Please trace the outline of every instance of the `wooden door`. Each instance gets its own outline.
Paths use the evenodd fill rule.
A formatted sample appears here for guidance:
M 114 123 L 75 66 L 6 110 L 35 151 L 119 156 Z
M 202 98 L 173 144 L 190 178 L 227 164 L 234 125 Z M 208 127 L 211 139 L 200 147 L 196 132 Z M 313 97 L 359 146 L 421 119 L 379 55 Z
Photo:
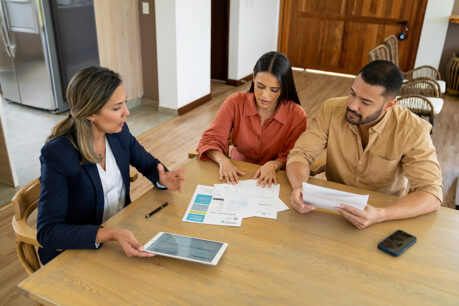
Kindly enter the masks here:
M 400 23 L 404 21 L 408 22 L 408 35 L 406 40 L 399 41 L 399 66 L 404 71 L 413 68 L 416 56 L 427 0 L 283 0 L 281 4 L 281 13 L 279 37 L 279 50 L 288 56 L 293 67 L 309 68 L 355 74 L 368 62 L 367 53 L 376 46 L 383 43 L 384 38 L 391 34 L 397 35 L 405 28 Z

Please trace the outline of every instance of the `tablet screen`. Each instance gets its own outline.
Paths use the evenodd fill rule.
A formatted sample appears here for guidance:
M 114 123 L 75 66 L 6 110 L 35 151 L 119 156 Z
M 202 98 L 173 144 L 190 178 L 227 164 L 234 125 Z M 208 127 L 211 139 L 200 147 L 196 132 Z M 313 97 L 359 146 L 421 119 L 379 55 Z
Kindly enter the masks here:
M 211 263 L 223 245 L 223 243 L 183 236 L 167 233 L 163 233 L 160 237 L 153 242 L 146 250 L 151 252 L 171 255 L 209 263 Z

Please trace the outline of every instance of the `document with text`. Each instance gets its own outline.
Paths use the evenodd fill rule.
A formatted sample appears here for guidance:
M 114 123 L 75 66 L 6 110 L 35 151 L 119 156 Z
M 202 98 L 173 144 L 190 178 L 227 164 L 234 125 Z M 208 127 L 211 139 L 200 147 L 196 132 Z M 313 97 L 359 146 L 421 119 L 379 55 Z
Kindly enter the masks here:
M 224 204 L 224 200 L 222 197 L 214 187 L 201 185 L 197 185 L 195 192 L 190 202 L 182 221 L 188 222 L 217 225 L 236 226 L 241 226 L 242 221 L 242 217 L 238 215 L 235 211 L 231 211 L 225 208 Z
M 242 180 L 237 185 L 225 184 L 215 184 L 214 186 L 223 197 L 228 205 L 232 207 L 240 207 L 239 211 L 244 218 L 253 217 L 277 218 L 277 213 L 289 209 L 289 207 L 279 198 L 280 186 L 279 184 L 266 187 L 257 186 L 257 180 Z

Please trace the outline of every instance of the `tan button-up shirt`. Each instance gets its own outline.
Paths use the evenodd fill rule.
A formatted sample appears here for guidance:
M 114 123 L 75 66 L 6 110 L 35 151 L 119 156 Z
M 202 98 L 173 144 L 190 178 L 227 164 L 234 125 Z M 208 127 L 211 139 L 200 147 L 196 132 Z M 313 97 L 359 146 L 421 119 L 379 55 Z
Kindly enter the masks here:
M 328 180 L 358 187 L 394 195 L 403 196 L 411 191 L 422 190 L 432 194 L 442 201 L 442 178 L 440 166 L 437 160 L 436 151 L 430 137 L 430 124 L 412 113 L 407 109 L 397 105 L 386 113 L 384 117 L 369 130 L 369 141 L 364 151 L 357 126 L 349 124 L 346 120 L 347 97 L 328 99 L 322 106 L 317 115 L 311 122 L 308 128 L 298 139 L 294 147 L 289 153 L 287 165 L 293 162 L 311 163 L 327 149 L 326 164 L 326 176 Z

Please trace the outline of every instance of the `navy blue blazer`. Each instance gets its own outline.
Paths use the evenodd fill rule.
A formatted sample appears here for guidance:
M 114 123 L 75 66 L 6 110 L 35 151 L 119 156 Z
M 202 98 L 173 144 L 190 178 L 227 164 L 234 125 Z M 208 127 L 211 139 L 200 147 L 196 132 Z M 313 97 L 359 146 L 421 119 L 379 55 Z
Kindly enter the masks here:
M 41 190 L 38 206 L 37 231 L 37 239 L 42 247 L 38 251 L 41 262 L 45 264 L 59 254 L 57 250 L 74 249 L 96 249 L 95 242 L 97 232 L 103 219 L 104 203 L 104 197 L 102 185 L 96 164 L 90 163 L 80 164 L 81 158 L 79 153 L 71 143 L 67 136 L 61 136 L 46 143 L 42 149 L 40 158 L 41 166 Z M 129 165 L 133 166 L 157 187 L 159 176 L 157 166 L 160 162 L 144 149 L 130 133 L 128 128 L 125 124 L 121 132 L 114 134 L 107 134 L 107 139 L 120 170 L 126 191 L 125 205 L 131 204 L 129 190 L 130 190 Z

